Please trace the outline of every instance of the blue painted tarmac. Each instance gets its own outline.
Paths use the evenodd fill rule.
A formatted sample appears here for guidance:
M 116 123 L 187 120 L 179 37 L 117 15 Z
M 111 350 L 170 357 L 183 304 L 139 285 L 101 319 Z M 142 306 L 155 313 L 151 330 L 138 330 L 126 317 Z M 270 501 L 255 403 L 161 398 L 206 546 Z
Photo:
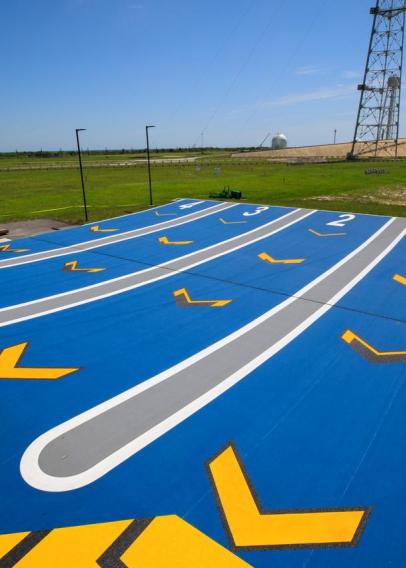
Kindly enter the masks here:
M 35 439 L 63 422 L 177 365 L 254 321 L 330 271 L 390 223 L 387 217 L 357 215 L 342 227 L 328 225 L 339 220 L 340 213 L 319 211 L 274 234 L 217 258 L 133 290 L 23 322 L 0 327 L 0 350 L 24 342 L 30 342 L 19 367 L 80 367 L 79 371 L 58 380 L 0 380 L 1 403 L 0 442 L 0 534 L 6 534 L 129 519 L 177 515 L 254 567 L 402 567 L 406 565 L 406 541 L 404 537 L 406 489 L 404 472 L 406 465 L 406 361 L 370 362 L 341 338 L 348 329 L 381 352 L 406 352 L 406 286 L 392 278 L 396 274 L 406 276 L 406 245 L 404 235 L 363 278 L 315 322 L 230 389 L 97 480 L 78 489 L 57 492 L 36 489 L 26 482 L 20 472 L 21 457 Z M 171 229 L 82 252 L 74 258 L 64 256 L 0 270 L 1 307 L 17 305 L 137 272 L 238 236 L 286 215 L 291 210 L 273 207 L 254 215 L 259 206 L 240 204 L 235 207 Z M 231 546 L 207 470 L 207 463 L 231 442 L 237 448 L 259 500 L 266 511 L 316 511 L 364 507 L 372 511 L 356 542 L 346 545 L 271 547 L 253 550 Z M 98 238 L 83 227 L 12 242 L 13 248 L 28 248 L 36 252 Z M 151 211 L 97 223 L 128 231 L 163 222 Z M 201 306 L 187 308 L 177 305 L 173 293 L 186 288 L 192 300 L 228 299 L 232 303 L 220 308 Z M 213 206 L 214 202 L 202 202 L 192 209 L 178 209 L 182 205 L 193 204 L 195 200 L 183 200 L 158 209 L 181 215 Z M 68 260 L 78 260 L 81 266 L 102 267 L 107 270 L 95 274 L 62 272 L 61 265 Z M 163 246 L 157 239 L 164 235 L 172 242 L 192 240 L 189 246 Z M 258 256 L 265 252 L 277 261 L 301 260 L 290 264 L 268 263 Z M 232 223 L 248 223 L 224 225 L 220 217 Z

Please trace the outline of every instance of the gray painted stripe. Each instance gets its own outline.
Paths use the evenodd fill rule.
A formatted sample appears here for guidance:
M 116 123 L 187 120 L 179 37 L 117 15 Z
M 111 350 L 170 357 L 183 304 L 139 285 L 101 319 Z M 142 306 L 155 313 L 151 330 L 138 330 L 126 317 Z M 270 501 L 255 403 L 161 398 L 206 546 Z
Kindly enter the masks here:
M 293 223 L 299 221 L 310 214 L 310 210 L 296 210 L 261 227 L 218 244 L 152 268 L 137 272 L 87 287 L 29 302 L 0 309 L 0 327 L 23 320 L 29 319 L 97 300 L 109 296 L 121 293 L 130 289 L 145 285 L 153 281 L 171 276 L 176 272 L 184 271 L 194 265 L 208 261 L 213 258 L 227 253 L 235 248 L 248 245 L 254 241 L 265 238 Z
M 293 335 L 296 330 L 329 303 L 334 303 L 334 298 L 386 251 L 405 229 L 406 219 L 395 219 L 362 249 L 323 278 L 316 279 L 314 285 L 263 321 L 201 359 L 160 382 L 74 427 L 48 442 L 39 454 L 38 463 L 41 470 L 47 475 L 61 478 L 78 475 L 85 472 L 185 408 L 262 355 L 285 338 Z
M 85 251 L 142 236 L 161 231 L 196 220 L 209 214 L 214 214 L 236 206 L 236 204 L 230 203 L 221 203 L 212 207 L 160 223 L 129 231 L 118 233 L 97 239 L 46 251 L 28 254 L 23 256 L 6 259 L 0 259 L 0 268 L 7 268 L 61 256 Z M 91 225 L 98 225 L 96 222 Z

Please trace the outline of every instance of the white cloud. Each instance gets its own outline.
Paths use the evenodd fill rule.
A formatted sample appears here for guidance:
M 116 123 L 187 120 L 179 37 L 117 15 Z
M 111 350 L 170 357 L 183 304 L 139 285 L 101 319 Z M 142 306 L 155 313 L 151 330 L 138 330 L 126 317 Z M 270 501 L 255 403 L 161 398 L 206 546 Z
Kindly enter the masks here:
M 263 105 L 269 108 L 293 106 L 308 102 L 314 102 L 331 99 L 340 98 L 352 95 L 356 92 L 356 86 L 352 84 L 350 85 L 338 85 L 335 87 L 324 87 L 313 91 L 302 93 L 286 95 L 274 100 L 269 101 Z
M 307 66 L 303 66 L 295 70 L 295 74 L 301 76 L 312 76 L 316 75 L 320 73 L 320 69 L 317 67 L 313 65 L 309 65 Z
M 356 71 L 350 70 L 346 70 L 342 72 L 341 75 L 344 79 L 360 79 L 361 81 L 362 73 L 358 71 Z

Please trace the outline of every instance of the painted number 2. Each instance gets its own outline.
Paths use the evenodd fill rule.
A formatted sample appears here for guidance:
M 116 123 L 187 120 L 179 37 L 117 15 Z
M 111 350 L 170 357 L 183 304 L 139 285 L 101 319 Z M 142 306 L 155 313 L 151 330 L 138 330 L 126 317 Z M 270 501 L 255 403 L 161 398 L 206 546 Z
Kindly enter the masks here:
M 327 226 L 341 227 L 345 227 L 345 226 L 348 222 L 353 221 L 356 217 L 355 215 L 347 214 L 342 214 L 344 215 L 340 215 L 338 220 L 328 223 L 327 222 Z
M 243 213 L 243 216 L 252 216 L 257 215 L 269 209 L 269 207 L 268 207 L 262 206 L 264 207 L 257 207 L 257 209 L 253 212 L 247 212 Z

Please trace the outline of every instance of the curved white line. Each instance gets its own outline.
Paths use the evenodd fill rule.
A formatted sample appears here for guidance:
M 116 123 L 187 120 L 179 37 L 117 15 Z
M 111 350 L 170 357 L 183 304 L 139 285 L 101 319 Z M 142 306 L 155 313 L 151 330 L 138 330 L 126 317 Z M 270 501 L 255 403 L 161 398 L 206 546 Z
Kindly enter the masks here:
M 282 349 L 310 326 L 329 310 L 371 271 L 398 243 L 406 234 L 406 228 L 367 266 L 338 292 L 333 298 L 273 346 L 207 392 L 151 429 L 84 472 L 79 474 L 62 478 L 48 475 L 40 468 L 39 459 L 41 453 L 46 446 L 61 435 L 146 390 L 164 381 L 223 347 L 259 325 L 305 294 L 336 271 L 343 265 L 365 248 L 393 223 L 395 219 L 391 219 L 378 231 L 351 253 L 288 299 L 230 335 L 160 374 L 57 426 L 40 436 L 25 450 L 20 463 L 20 471 L 23 478 L 28 484 L 37 489 L 50 492 L 62 492 L 81 488 L 95 481 L 138 452 L 192 415 L 229 389 Z
M 172 276 L 187 269 L 189 269 L 235 251 L 264 239 L 283 230 L 315 213 L 315 211 L 310 211 L 307 215 L 295 220 L 272 232 L 232 248 L 220 253 L 208 257 L 203 260 L 193 263 L 180 270 L 173 270 L 164 275 L 142 282 L 128 286 L 124 286 L 118 290 L 107 292 L 96 297 L 85 299 L 38 313 L 13 319 L 0 323 L 0 327 L 2 327 L 27 320 L 72 308 L 126 292 Z M 34 305 L 48 300 L 65 297 L 78 292 L 101 287 L 113 282 L 124 281 L 134 276 L 134 274 L 143 274 L 156 270 L 155 266 L 108 280 L 84 287 L 30 301 L 1 308 L 0 313 L 9 311 L 30 305 Z M 261 226 L 221 242 L 185 255 L 159 265 L 161 267 L 167 267 L 174 263 L 200 253 L 208 251 L 222 244 L 230 242 L 272 225 L 292 215 L 300 210 L 298 209 Z
M 134 239 L 161 231 L 160 225 L 168 223 L 168 218 L 160 223 L 155 224 L 133 229 L 116 234 L 124 237 L 110 242 L 103 243 L 95 239 L 76 243 L 56 248 L 23 255 L 0 260 L 0 269 L 6 269 L 52 259 L 73 254 L 79 254 L 83 252 L 97 248 L 116 244 L 128 240 Z M 190 216 L 195 215 L 199 211 L 193 211 L 179 218 L 183 221 L 173 226 L 167 229 L 175 228 L 216 213 L 217 212 L 211 210 L 222 204 L 226 204 L 228 202 L 218 202 L 217 204 L 201 210 L 206 212 L 197 219 L 189 219 Z M 30 258 L 56 251 L 61 252 L 48 258 Z M 17 259 L 22 261 L 9 266 L 2 266 L 1 264 L 11 260 Z M 124 236 L 138 230 L 147 232 L 138 235 L 128 236 Z M 226 211 L 241 204 L 231 204 Z M 89 245 L 83 249 L 79 249 L 72 251 L 76 247 L 81 247 L 84 245 Z M 142 211 L 141 213 L 145 213 L 149 211 Z M 90 224 L 93 225 L 97 224 L 97 222 Z M 153 228 L 155 230 L 149 230 Z M 28 258 L 29 260 L 24 260 Z

